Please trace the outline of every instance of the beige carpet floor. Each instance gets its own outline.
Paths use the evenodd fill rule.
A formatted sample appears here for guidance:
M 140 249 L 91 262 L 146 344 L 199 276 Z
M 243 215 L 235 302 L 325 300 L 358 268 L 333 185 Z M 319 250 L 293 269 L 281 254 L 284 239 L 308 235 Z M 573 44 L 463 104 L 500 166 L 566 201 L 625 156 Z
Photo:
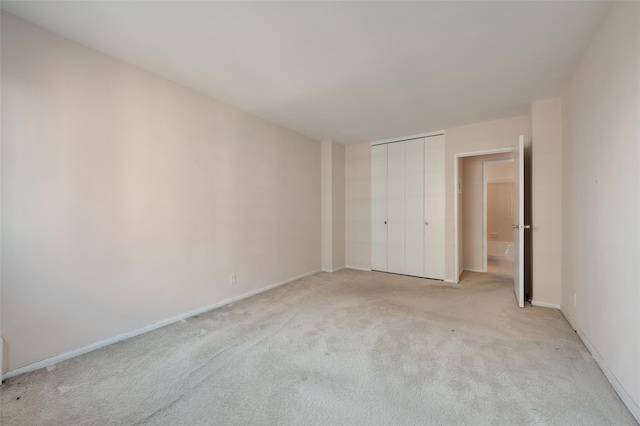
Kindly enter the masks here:
M 176 425 L 301 425 L 530 424 L 623 425 L 636 424 L 575 333 L 558 310 L 537 307 L 517 308 L 510 280 L 490 274 L 465 273 L 463 284 L 457 285 L 389 274 L 344 270 L 333 274 L 321 273 L 210 312 L 61 363 L 55 366 L 10 379 L 1 387 L 2 425 L 120 425 L 143 424 Z

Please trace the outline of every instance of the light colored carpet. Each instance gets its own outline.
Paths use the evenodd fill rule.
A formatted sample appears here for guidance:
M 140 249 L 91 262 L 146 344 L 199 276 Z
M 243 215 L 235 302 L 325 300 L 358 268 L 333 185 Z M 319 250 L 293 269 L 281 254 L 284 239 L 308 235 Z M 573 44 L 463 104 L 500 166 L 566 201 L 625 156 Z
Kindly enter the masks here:
M 333 274 L 321 273 L 213 311 L 110 346 L 45 369 L 10 379 L 1 387 L 2 425 L 71 425 L 142 424 L 187 425 L 220 424 L 228 425 L 271 424 L 319 425 L 338 424 L 370 425 L 439 424 L 549 424 L 614 425 L 636 424 L 570 326 L 557 310 L 534 307 L 517 309 L 510 280 L 491 275 L 466 273 L 464 283 L 457 285 L 389 274 L 344 270 Z

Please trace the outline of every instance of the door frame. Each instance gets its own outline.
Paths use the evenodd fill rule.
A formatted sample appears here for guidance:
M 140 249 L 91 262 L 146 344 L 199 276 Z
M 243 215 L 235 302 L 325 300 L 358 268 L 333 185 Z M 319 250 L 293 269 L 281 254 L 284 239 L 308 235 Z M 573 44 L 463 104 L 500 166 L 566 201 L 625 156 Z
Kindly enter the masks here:
M 459 178 L 459 169 L 458 164 L 459 162 L 460 158 L 504 153 L 515 152 L 519 149 L 516 147 L 505 147 L 486 150 L 455 153 L 454 156 L 453 172 L 454 218 L 454 268 L 455 272 L 454 277 L 454 283 L 459 283 L 462 271 L 460 267 L 460 259 L 459 252 L 461 248 L 461 245 L 459 241 L 459 228 L 458 224 L 459 218 L 458 186 Z M 485 257 L 485 264 L 486 262 L 486 255 Z
M 487 223 L 488 219 L 487 208 L 487 192 L 488 186 L 487 167 L 489 164 L 508 163 L 514 163 L 514 159 L 502 159 L 500 160 L 488 160 L 483 162 L 483 272 L 487 272 L 488 268 L 488 230 Z M 505 182 L 515 182 L 511 179 L 509 180 L 505 180 Z

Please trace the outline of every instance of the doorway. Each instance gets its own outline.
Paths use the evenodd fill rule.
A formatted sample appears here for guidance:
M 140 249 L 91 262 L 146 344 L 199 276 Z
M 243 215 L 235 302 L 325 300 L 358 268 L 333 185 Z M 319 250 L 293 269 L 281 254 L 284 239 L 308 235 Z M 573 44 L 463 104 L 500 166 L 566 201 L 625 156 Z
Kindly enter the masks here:
M 525 208 L 524 204 L 525 194 L 524 135 L 520 135 L 516 146 L 512 148 L 500 148 L 491 150 L 460 153 L 454 153 L 453 175 L 454 229 L 454 260 L 455 282 L 459 282 L 464 263 L 464 214 L 462 210 L 464 203 L 465 180 L 464 161 L 466 157 L 476 157 L 491 154 L 511 153 L 514 163 L 514 193 L 513 202 L 514 210 L 513 214 L 515 223 L 511 226 L 514 232 L 514 256 L 513 283 L 515 296 L 519 307 L 524 307 L 525 286 L 524 271 L 525 256 L 524 235 L 525 229 L 529 229 L 531 225 L 525 225 Z M 485 264 L 486 254 L 481 257 L 481 262 Z M 482 273 L 487 270 L 483 266 Z M 482 231 L 480 241 L 482 245 Z
M 513 159 L 501 159 L 483 161 L 483 242 L 484 272 L 512 277 L 514 273 L 514 256 L 515 252 L 514 237 L 512 226 L 515 222 L 514 215 L 514 199 L 515 195 L 514 180 L 514 164 Z
M 487 224 L 489 218 L 488 211 L 490 198 L 494 198 L 493 193 L 488 198 L 486 179 L 487 173 L 486 166 L 493 173 L 499 173 L 511 171 L 510 182 L 513 186 L 513 152 L 508 152 L 501 153 L 473 155 L 462 158 L 459 176 L 460 181 L 459 194 L 460 238 L 461 250 L 460 265 L 462 271 L 486 273 L 489 266 L 493 266 L 505 268 L 505 273 L 509 272 L 512 276 L 514 271 L 507 271 L 508 264 L 492 262 L 488 262 L 489 249 L 493 250 L 492 254 L 501 249 L 497 241 L 507 239 L 506 229 L 496 229 L 492 226 L 491 232 L 499 234 L 491 240 Z M 513 221 L 504 225 L 511 234 L 511 242 L 513 242 Z M 513 216 L 514 205 L 501 207 Z M 490 185 L 491 190 L 501 186 L 496 177 L 495 184 Z M 492 260 L 501 261 L 506 259 L 492 255 Z M 505 181 L 510 177 L 503 176 Z M 490 239 L 492 244 L 487 244 Z M 495 214 L 490 217 L 494 219 Z

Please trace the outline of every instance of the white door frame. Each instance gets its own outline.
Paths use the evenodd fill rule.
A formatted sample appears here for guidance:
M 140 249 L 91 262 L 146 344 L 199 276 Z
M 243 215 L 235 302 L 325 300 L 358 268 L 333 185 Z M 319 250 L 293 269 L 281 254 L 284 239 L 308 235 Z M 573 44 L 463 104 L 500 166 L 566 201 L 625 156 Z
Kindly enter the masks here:
M 488 242 L 487 244 L 488 237 L 487 220 L 488 222 L 487 207 L 487 186 L 488 182 L 487 171 L 487 167 L 489 164 L 506 163 L 513 163 L 515 159 L 503 159 L 499 160 L 488 160 L 483 162 L 483 272 L 487 272 L 488 267 L 487 262 L 488 264 Z M 503 181 L 505 182 L 514 182 L 513 178 Z
M 517 147 L 506 147 L 486 150 L 457 153 L 454 154 L 453 182 L 454 208 L 454 266 L 455 270 L 454 283 L 459 283 L 459 280 L 461 272 L 459 261 L 459 255 L 460 245 L 458 239 L 459 234 L 458 223 L 459 214 L 458 191 L 458 174 L 459 176 L 458 163 L 459 159 L 463 157 L 467 157 L 487 155 L 513 152 L 517 151 Z

